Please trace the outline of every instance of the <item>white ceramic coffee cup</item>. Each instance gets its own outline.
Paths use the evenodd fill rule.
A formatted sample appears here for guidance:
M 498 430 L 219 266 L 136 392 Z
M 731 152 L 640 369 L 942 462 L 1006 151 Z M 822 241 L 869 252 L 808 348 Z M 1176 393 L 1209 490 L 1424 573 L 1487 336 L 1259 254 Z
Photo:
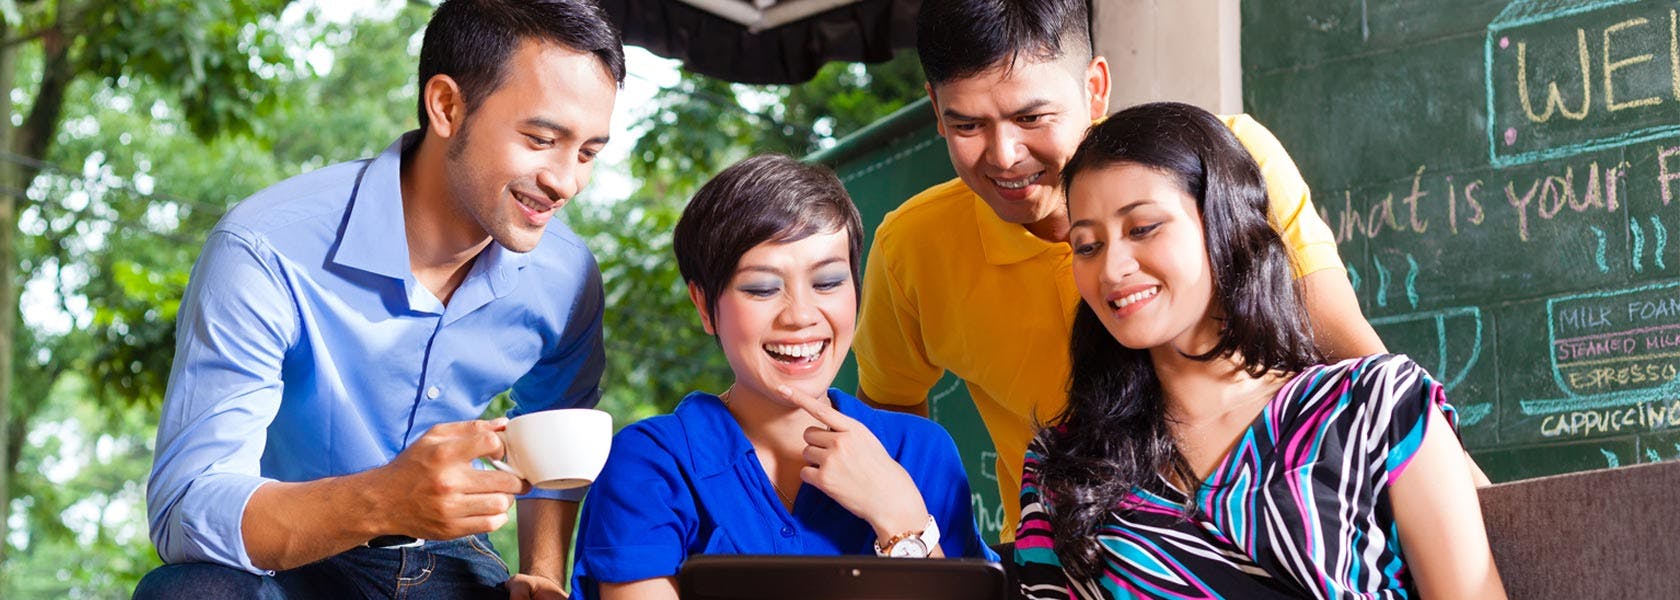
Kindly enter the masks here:
M 602 469 L 609 452 L 612 433 L 611 414 L 593 409 L 556 409 L 530 413 L 511 419 L 500 435 L 506 449 L 504 460 L 489 460 L 497 468 L 515 475 L 539 488 L 555 490 L 581 487 L 592 483 Z

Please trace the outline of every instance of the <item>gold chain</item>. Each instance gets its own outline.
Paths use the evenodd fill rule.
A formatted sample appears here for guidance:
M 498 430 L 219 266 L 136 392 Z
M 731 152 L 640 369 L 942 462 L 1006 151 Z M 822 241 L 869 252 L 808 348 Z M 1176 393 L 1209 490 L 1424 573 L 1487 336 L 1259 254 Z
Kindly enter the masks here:
M 785 503 L 786 507 L 791 510 L 795 502 L 794 498 L 787 495 L 776 483 L 773 477 L 769 477 L 769 473 L 766 473 L 774 491 L 779 498 Z M 733 383 L 722 393 L 718 396 L 727 407 L 730 402 L 730 394 L 733 390 Z
M 771 479 L 772 488 L 781 500 L 785 502 L 787 507 L 791 510 L 792 506 L 795 504 L 795 500 L 784 493 L 774 480 L 775 479 Z

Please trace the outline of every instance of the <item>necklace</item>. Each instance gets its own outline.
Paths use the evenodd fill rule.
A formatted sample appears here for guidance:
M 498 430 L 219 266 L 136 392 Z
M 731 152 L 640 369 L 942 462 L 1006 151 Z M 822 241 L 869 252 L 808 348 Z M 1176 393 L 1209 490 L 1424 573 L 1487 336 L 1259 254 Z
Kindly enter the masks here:
M 777 495 L 785 504 L 790 510 L 795 503 L 794 499 L 785 494 L 772 478 L 771 483 L 773 489 Z
M 774 492 L 790 511 L 795 503 L 794 497 L 791 497 L 782 490 L 770 473 L 766 472 L 766 476 L 770 483 Z M 730 405 L 730 394 L 733 390 L 733 384 L 719 395 L 720 400 L 724 403 L 726 407 Z

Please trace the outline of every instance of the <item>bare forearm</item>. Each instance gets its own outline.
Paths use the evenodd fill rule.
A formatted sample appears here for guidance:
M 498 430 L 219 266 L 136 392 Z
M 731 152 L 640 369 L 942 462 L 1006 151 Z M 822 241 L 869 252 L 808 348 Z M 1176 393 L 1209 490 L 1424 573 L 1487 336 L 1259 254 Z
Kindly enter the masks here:
M 517 501 L 519 553 L 519 572 L 551 579 L 557 582 L 564 582 L 568 573 L 566 562 L 578 510 L 578 502 L 542 499 L 522 499 Z
M 1385 345 L 1365 318 L 1344 272 L 1332 269 L 1315 272 L 1302 277 L 1300 281 L 1304 292 L 1304 301 L 1319 350 L 1327 358 L 1334 360 L 1372 355 L 1386 352 Z
M 251 495 L 241 519 L 243 541 L 253 564 L 264 569 L 283 570 L 307 564 L 341 553 L 385 532 L 385 525 L 371 517 L 383 514 L 365 473 L 299 483 L 273 482 L 262 485 Z
M 356 474 L 301 483 L 268 483 L 256 489 L 242 517 L 243 540 L 255 566 L 278 570 L 303 565 L 344 551 L 380 535 L 406 535 L 418 538 L 443 540 L 492 531 L 505 524 L 515 495 L 525 489 L 525 484 L 512 474 L 489 470 L 473 469 L 471 459 L 503 455 L 497 432 L 506 424 L 504 418 L 490 421 L 465 421 L 435 425 L 388 464 Z
M 601 583 L 600 592 L 602 600 L 675 600 L 679 597 L 677 591 L 674 577 L 664 577 L 623 583 Z

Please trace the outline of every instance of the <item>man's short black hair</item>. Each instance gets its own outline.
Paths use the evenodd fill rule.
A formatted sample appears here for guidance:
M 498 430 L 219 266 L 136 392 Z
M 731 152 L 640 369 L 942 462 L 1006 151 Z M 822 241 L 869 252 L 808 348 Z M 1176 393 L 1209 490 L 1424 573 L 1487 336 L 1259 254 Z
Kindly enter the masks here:
M 1089 61 L 1093 54 L 1090 31 L 1090 11 L 1087 0 L 922 0 L 917 24 L 917 49 L 924 72 L 930 84 L 936 85 L 973 76 L 999 66 L 1010 66 L 1020 57 L 1042 62 L 1075 57 Z
M 530 39 L 555 43 L 577 51 L 595 54 L 619 85 L 623 84 L 625 73 L 624 50 L 618 30 L 611 23 L 602 9 L 592 0 L 445 0 L 436 9 L 425 31 L 419 61 L 419 87 L 421 95 L 418 117 L 421 131 L 430 126 L 423 95 L 426 83 L 436 75 L 448 75 L 458 84 L 469 114 L 504 83 L 508 76 L 506 65 L 521 42 Z
M 755 155 L 730 166 L 705 183 L 690 201 L 676 225 L 673 237 L 673 248 L 683 280 L 700 288 L 707 312 L 715 319 L 717 302 L 735 274 L 741 257 L 753 248 L 767 242 L 777 244 L 793 243 L 813 235 L 845 230 L 854 287 L 861 296 L 860 275 L 863 232 L 860 215 L 841 182 L 829 168 L 777 154 Z

